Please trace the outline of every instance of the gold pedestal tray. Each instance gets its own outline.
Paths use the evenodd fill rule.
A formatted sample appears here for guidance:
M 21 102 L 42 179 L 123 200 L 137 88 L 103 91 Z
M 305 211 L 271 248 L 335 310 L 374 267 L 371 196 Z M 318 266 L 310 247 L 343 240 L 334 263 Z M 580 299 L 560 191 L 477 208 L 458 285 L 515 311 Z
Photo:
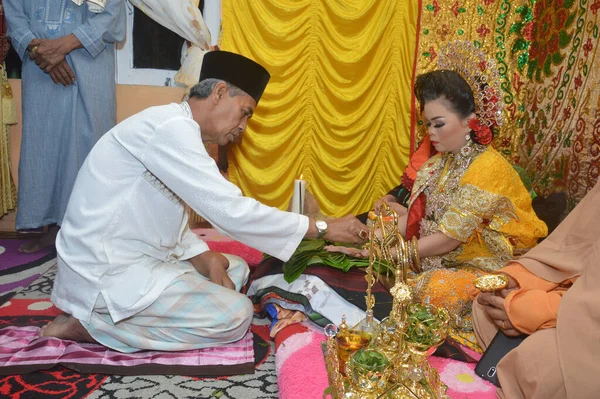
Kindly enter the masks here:
M 329 386 L 323 396 L 336 399 L 451 399 L 446 394 L 447 386 L 440 381 L 438 371 L 429 365 L 424 353 L 412 353 L 413 361 L 397 365 L 395 369 L 391 368 L 388 373 L 388 379 L 381 387 L 373 392 L 362 392 L 359 387 L 355 386 L 349 377 L 339 372 L 339 360 L 335 338 L 329 338 L 321 344 L 328 375 Z M 413 362 L 415 355 L 419 358 L 417 362 Z
M 359 329 L 349 329 L 344 318 L 340 328 L 332 324 L 325 327 L 326 340 L 322 347 L 330 385 L 324 394 L 326 398 L 328 394 L 334 399 L 450 399 L 446 394 L 447 387 L 440 381 L 438 372 L 427 362 L 427 350 L 442 343 L 446 336 L 449 317 L 446 311 L 415 303 L 411 287 L 406 282 L 407 270 L 420 271 L 420 259 L 416 237 L 407 242 L 400 233 L 400 217 L 384 203 L 383 212 L 375 217 L 370 229 L 369 260 L 365 278 L 367 283 L 365 301 L 368 326 L 372 325 L 373 307 L 375 303 L 372 288 L 377 278 L 374 273 L 374 264 L 383 261 L 393 270 L 394 283 L 390 290 L 393 300 L 391 313 L 371 334 L 372 339 L 364 351 L 351 353 L 350 338 L 361 338 Z M 337 338 L 341 339 L 343 351 L 340 355 Z M 340 364 L 348 360 L 348 364 Z

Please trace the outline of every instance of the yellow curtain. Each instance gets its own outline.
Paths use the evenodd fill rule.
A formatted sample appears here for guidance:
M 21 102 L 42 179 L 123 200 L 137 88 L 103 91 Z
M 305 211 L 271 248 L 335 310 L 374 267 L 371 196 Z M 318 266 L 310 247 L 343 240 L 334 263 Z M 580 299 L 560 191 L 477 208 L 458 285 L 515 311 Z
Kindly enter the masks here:
M 408 159 L 410 145 L 412 84 L 418 5 L 417 1 L 377 0 L 223 0 L 221 48 L 248 56 L 265 66 L 273 75 L 240 145 L 233 146 L 229 159 L 229 177 L 246 194 L 274 207 L 286 208 L 292 196 L 293 180 L 301 176 L 309 182 L 309 188 L 321 205 L 323 213 L 334 216 L 368 211 L 376 199 L 398 184 Z

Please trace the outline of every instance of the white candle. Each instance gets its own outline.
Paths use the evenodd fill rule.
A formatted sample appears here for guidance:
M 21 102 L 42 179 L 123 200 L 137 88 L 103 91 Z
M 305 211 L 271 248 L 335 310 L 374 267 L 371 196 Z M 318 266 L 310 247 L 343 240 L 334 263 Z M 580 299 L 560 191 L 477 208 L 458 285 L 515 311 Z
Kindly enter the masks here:
M 302 214 L 304 214 L 304 207 L 306 187 L 306 181 L 297 178 L 294 182 L 294 189 L 292 201 L 292 205 L 291 212 Z

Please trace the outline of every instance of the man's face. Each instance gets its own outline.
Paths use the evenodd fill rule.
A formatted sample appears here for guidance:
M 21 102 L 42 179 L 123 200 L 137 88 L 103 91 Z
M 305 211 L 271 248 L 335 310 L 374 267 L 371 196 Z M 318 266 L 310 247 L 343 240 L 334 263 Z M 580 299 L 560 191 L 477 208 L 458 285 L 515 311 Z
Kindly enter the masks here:
M 257 102 L 250 96 L 244 93 L 240 95 L 231 96 L 227 88 L 220 94 L 221 96 L 215 105 L 214 111 L 211 116 L 214 124 L 214 134 L 211 141 L 221 145 L 225 145 L 239 140 L 241 135 L 246 129 L 248 120 L 252 117 Z

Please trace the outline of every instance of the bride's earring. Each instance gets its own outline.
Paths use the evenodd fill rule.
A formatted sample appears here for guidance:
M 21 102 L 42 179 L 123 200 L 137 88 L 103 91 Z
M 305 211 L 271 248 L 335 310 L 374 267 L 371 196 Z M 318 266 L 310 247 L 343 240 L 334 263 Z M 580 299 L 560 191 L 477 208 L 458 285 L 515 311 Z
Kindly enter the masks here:
M 472 150 L 472 146 L 470 145 L 471 139 L 470 133 L 465 135 L 466 142 L 464 146 L 460 149 L 460 152 L 463 157 L 467 157 L 471 154 Z

